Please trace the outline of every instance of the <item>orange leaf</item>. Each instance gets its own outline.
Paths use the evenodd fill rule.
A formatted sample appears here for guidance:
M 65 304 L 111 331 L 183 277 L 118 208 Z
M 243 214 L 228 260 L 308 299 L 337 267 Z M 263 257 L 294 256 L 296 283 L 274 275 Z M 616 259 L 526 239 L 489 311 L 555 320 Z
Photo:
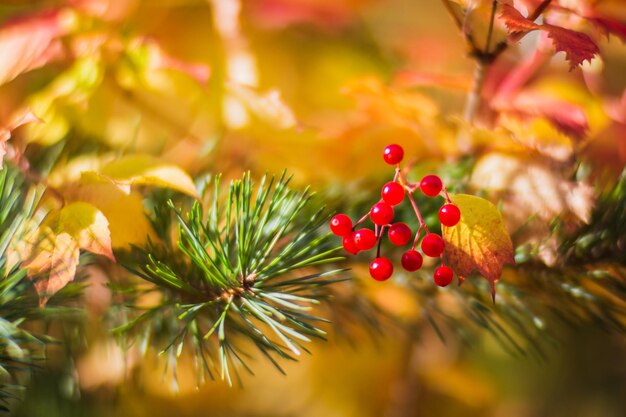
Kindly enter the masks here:
M 442 227 L 442 233 L 445 243 L 445 255 L 448 263 L 458 275 L 461 282 L 474 271 L 478 271 L 482 275 L 490 282 L 492 296 L 495 301 L 495 283 L 500 279 L 504 264 L 515 264 L 512 241 L 506 230 L 501 216 L 497 208 L 489 201 L 475 196 L 459 194 L 450 196 L 452 200 L 459 208 L 461 212 L 461 220 L 455 227 Z
M 66 33 L 68 28 L 66 15 L 58 11 L 53 11 L 12 20 L 0 29 L 0 49 L 4 57 L 0 62 L 0 85 L 7 83 L 21 74 L 44 65 L 62 54 L 62 47 L 58 38 Z

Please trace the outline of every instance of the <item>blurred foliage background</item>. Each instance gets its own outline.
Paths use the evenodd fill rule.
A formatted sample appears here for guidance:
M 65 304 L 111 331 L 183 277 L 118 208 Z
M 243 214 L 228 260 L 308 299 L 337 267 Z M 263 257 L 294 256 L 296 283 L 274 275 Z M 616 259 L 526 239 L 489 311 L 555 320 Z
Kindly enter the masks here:
M 492 306 L 485 281 L 475 276 L 459 289 L 438 290 L 430 283 L 431 264 L 422 275 L 397 274 L 392 281 L 374 284 L 368 276 L 365 256 L 343 263 L 351 269 L 352 285 L 339 284 L 333 299 L 320 313 L 339 325 L 328 325 L 329 342 L 313 342 L 310 354 L 285 365 L 285 376 L 261 357 L 253 361 L 255 376 L 245 376 L 243 389 L 214 381 L 198 387 L 188 353 L 177 359 L 177 379 L 154 350 L 144 357 L 134 349 L 124 350 L 111 339 L 105 313 L 118 302 L 106 285 L 122 273 L 118 267 L 82 256 L 79 274 L 85 284 L 85 319 L 78 328 L 47 330 L 68 343 L 49 346 L 47 366 L 34 374 L 16 416 L 339 416 L 618 417 L 626 413 L 626 220 L 626 184 L 622 173 L 626 159 L 626 47 L 619 36 L 596 36 L 602 55 L 572 71 L 561 55 L 536 50 L 542 39 L 534 35 L 511 47 L 487 70 L 483 92 L 484 105 L 473 125 L 462 118 L 475 64 L 441 0 L 11 0 L 0 2 L 0 51 L 5 62 L 0 90 L 0 119 L 4 130 L 15 124 L 16 109 L 28 108 L 40 120 L 14 129 L 5 157 L 66 201 L 90 201 L 109 219 L 113 249 L 144 243 L 150 229 L 141 200 L 148 192 L 113 195 L 101 185 L 86 183 L 80 172 L 106 170 L 107 164 L 131 154 L 147 155 L 178 166 L 193 177 L 221 173 L 227 181 L 250 169 L 254 178 L 287 169 L 296 187 L 311 186 L 332 210 L 358 215 L 378 199 L 380 187 L 394 175 L 381 159 L 381 151 L 388 143 L 400 143 L 413 163 L 411 177 L 437 171 L 452 189 L 486 196 L 500 207 L 516 248 L 517 266 L 505 269 L 496 304 Z M 473 9 L 468 21 L 478 39 L 486 33 L 491 2 L 452 1 L 453 10 Z M 595 7 L 604 14 L 626 22 L 626 5 L 620 1 L 577 1 L 568 7 Z M 436 229 L 436 207 L 424 199 L 426 221 Z M 495 38 L 504 40 L 507 32 L 502 22 L 496 22 Z M 355 298 L 368 305 L 363 312 L 348 301 Z

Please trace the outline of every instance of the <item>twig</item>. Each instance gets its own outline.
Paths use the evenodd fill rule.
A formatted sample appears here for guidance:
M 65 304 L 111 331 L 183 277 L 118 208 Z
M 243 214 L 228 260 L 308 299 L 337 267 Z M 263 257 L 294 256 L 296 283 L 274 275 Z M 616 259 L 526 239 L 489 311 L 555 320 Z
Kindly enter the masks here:
M 475 53 L 478 49 L 472 34 L 465 29 L 465 26 L 462 21 L 453 8 L 450 0 L 442 0 L 443 5 L 450 16 L 459 30 L 462 34 L 471 48 L 471 53 Z
M 477 113 L 480 107 L 482 89 L 484 82 L 485 75 L 487 67 L 491 63 L 493 59 L 489 51 L 493 35 L 493 31 L 497 6 L 497 1 L 493 0 L 490 17 L 488 32 L 484 50 L 478 50 L 473 54 L 476 64 L 473 79 L 472 89 L 468 95 L 464 112 L 464 117 L 466 121 L 471 122 L 475 119 Z

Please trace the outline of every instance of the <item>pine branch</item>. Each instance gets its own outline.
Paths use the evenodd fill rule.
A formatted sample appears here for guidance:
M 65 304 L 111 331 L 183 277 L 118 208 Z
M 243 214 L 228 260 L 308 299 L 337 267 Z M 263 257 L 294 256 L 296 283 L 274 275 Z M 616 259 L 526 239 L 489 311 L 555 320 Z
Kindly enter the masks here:
M 176 358 L 184 348 L 195 355 L 199 384 L 206 373 L 212 379 L 218 376 L 232 385 L 233 379 L 239 379 L 239 367 L 253 373 L 247 363 L 250 355 L 243 347 L 254 346 L 282 372 L 278 359 L 295 360 L 313 339 L 324 339 L 326 333 L 318 325 L 326 321 L 315 313 L 314 308 L 329 294 L 326 287 L 343 279 L 332 277 L 342 270 L 319 267 L 341 260 L 327 234 L 320 234 L 320 227 L 328 220 L 325 210 L 312 201 L 313 194 L 307 189 L 299 193 L 288 188 L 289 179 L 283 174 L 278 179 L 264 177 L 256 188 L 249 174 L 231 184 L 225 197 L 218 177 L 214 180 L 211 194 L 206 204 L 194 203 L 185 215 L 169 200 L 171 222 L 178 230 L 178 237 L 171 239 L 167 220 L 162 212 L 158 220 L 161 242 L 149 242 L 144 248 L 135 248 L 132 254 L 122 262 L 126 268 L 144 280 L 154 284 L 153 291 L 161 293 L 159 304 L 143 309 L 133 306 L 137 314 L 114 331 L 131 342 L 151 340 L 168 359 L 168 365 L 175 366 Z M 126 295 L 130 307 L 142 292 Z
M 23 386 L 27 381 L 31 371 L 44 359 L 46 338 L 33 335 L 21 327 L 25 321 L 39 316 L 38 299 L 33 289 L 32 281 L 26 278 L 26 271 L 20 267 L 19 263 L 9 264 L 9 249 L 23 233 L 27 223 L 33 216 L 41 191 L 29 187 L 19 173 L 10 166 L 5 166 L 0 172 L 0 280 L 0 373 L 8 376 L 0 386 L 0 410 L 9 412 L 9 407 L 15 400 L 19 400 Z

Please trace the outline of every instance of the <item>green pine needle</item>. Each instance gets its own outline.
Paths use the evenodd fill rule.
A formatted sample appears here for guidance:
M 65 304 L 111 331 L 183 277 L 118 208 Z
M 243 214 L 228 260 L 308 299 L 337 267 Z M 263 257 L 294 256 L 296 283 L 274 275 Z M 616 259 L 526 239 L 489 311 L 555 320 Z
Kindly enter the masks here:
M 24 232 L 28 220 L 32 218 L 41 194 L 41 190 L 30 188 L 25 182 L 17 170 L 6 164 L 0 171 L 0 374 L 3 382 L 0 386 L 0 410 L 9 411 L 12 404 L 21 398 L 21 394 L 31 372 L 44 358 L 44 348 L 48 338 L 36 336 L 21 328 L 22 322 L 42 315 L 38 305 L 38 299 L 34 291 L 32 281 L 26 278 L 26 271 L 17 264 L 9 265 L 8 250 Z
M 179 237 L 173 242 L 163 219 L 158 219 L 162 242 L 149 242 L 144 248 L 135 248 L 133 254 L 122 264 L 139 277 L 156 285 L 153 290 L 161 292 L 160 304 L 138 314 L 115 330 L 120 336 L 154 342 L 170 364 L 186 348 L 195 356 L 199 384 L 206 373 L 211 379 L 217 376 L 231 384 L 233 379 L 239 380 L 239 367 L 252 374 L 247 362 L 252 355 L 246 350 L 254 346 L 283 373 L 277 358 L 293 360 L 303 352 L 309 352 L 304 345 L 315 339 L 324 339 L 325 332 L 315 324 L 326 321 L 315 315 L 314 306 L 329 295 L 326 286 L 342 280 L 328 278 L 343 270 L 319 268 L 342 259 L 328 234 L 320 234 L 320 228 L 329 219 L 324 208 L 316 206 L 308 189 L 301 192 L 288 189 L 289 178 L 283 173 L 278 179 L 264 177 L 256 188 L 248 172 L 241 180 L 233 181 L 224 197 L 218 176 L 214 181 L 208 204 L 194 203 L 185 215 L 169 200 Z

